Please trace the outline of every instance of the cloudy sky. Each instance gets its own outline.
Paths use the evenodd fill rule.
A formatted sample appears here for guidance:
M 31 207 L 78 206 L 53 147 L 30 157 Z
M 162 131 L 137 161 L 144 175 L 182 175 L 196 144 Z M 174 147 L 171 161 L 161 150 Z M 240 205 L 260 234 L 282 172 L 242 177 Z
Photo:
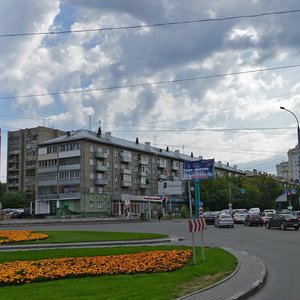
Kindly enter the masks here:
M 101 120 L 102 132 L 111 131 L 112 135 L 134 141 L 137 136 L 140 142 L 148 142 L 164 149 L 168 146 L 170 150 L 178 149 L 183 153 L 210 158 L 237 166 L 241 169 L 253 169 L 276 174 L 276 164 L 287 160 L 287 151 L 297 144 L 296 118 L 290 113 L 279 108 L 283 106 L 300 116 L 300 85 L 298 81 L 300 57 L 300 6 L 297 1 L 263 0 L 154 0 L 1 0 L 0 5 L 0 127 L 2 131 L 1 170 L 1 181 L 6 181 L 6 148 L 7 132 L 40 125 L 66 130 L 82 128 L 96 130 Z

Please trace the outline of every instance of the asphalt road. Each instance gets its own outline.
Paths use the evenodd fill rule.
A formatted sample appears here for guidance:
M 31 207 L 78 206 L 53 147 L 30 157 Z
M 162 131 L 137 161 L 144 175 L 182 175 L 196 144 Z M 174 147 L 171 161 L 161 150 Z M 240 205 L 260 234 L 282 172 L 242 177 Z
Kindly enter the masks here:
M 267 229 L 264 227 L 248 227 L 238 224 L 233 228 L 216 228 L 210 224 L 204 234 L 204 240 L 205 246 L 214 246 L 227 247 L 248 252 L 259 258 L 265 265 L 267 269 L 268 275 L 265 286 L 256 294 L 248 299 L 255 300 L 263 300 L 300 299 L 300 276 L 299 272 L 300 260 L 299 249 L 300 251 L 300 231 L 289 230 L 283 231 L 276 229 Z M 184 237 L 183 241 L 176 243 L 187 245 L 192 245 L 192 237 L 188 230 L 187 221 L 163 221 L 161 222 L 153 221 L 148 223 L 95 224 L 50 225 L 33 225 L 26 227 L 26 229 L 39 230 L 93 230 L 110 231 L 133 232 L 154 232 L 167 234 L 171 236 Z M 195 237 L 195 244 L 200 246 L 200 234 L 196 232 Z

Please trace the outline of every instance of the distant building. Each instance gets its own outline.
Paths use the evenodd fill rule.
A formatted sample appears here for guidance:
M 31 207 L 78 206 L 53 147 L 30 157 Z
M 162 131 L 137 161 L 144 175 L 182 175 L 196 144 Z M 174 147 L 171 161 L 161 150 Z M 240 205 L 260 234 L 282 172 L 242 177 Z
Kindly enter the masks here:
M 289 149 L 288 154 L 288 166 L 289 178 L 290 180 L 299 182 L 300 165 L 299 158 L 299 148 L 298 146 L 292 149 Z
M 8 131 L 7 154 L 7 189 L 10 191 L 22 191 L 26 193 L 28 202 L 34 201 L 35 196 L 36 180 L 37 158 L 37 154 L 38 144 L 42 142 L 65 134 L 65 132 L 57 129 L 53 129 L 39 126 L 34 128 L 17 130 L 17 131 Z
M 290 179 L 289 176 L 289 166 L 288 168 L 289 163 L 287 162 L 281 162 L 280 164 L 276 165 L 276 173 L 278 177 L 283 179 L 287 181 Z

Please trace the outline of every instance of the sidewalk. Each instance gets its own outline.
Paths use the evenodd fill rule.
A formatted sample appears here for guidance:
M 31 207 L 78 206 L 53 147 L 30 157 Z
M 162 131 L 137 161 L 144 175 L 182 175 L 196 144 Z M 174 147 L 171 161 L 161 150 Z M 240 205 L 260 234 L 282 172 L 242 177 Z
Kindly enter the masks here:
M 224 300 L 247 299 L 251 295 L 255 293 L 258 289 L 262 288 L 265 282 L 267 276 L 267 272 L 265 266 L 259 259 L 252 255 L 248 253 L 242 251 L 238 251 L 228 248 L 223 248 L 227 251 L 233 254 L 238 260 L 238 266 L 234 273 L 229 276 L 222 281 L 212 286 L 206 288 L 197 292 L 187 295 L 178 299 L 179 300 Z

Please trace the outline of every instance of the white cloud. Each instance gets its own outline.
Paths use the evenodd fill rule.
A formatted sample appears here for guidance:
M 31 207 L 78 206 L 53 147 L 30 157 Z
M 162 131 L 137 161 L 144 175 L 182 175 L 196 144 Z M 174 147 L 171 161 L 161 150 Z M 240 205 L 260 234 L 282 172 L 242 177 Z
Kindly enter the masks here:
M 7 128 L 20 128 L 40 125 L 49 120 L 49 125 L 63 129 L 88 128 L 89 115 L 96 122 L 101 119 L 104 130 L 117 131 L 116 135 L 133 140 L 137 134 L 142 141 L 155 141 L 162 145 L 169 145 L 170 149 L 178 147 L 184 152 L 233 163 L 248 162 L 251 168 L 256 168 L 256 160 L 266 160 L 269 164 L 259 166 L 274 170 L 276 164 L 283 156 L 269 160 L 273 153 L 283 153 L 295 145 L 296 137 L 285 131 L 229 131 L 233 128 L 293 126 L 293 118 L 279 110 L 279 106 L 284 105 L 297 113 L 300 109 L 298 68 L 193 80 L 188 79 L 254 70 L 270 67 L 299 64 L 299 35 L 296 27 L 284 25 L 298 19 L 296 14 L 278 16 L 271 16 L 258 19 L 252 18 L 218 22 L 203 22 L 172 26 L 160 26 L 140 29 L 112 30 L 44 36 L 40 35 L 21 37 L 0 38 L 0 78 L 1 82 L 0 97 L 43 94 L 78 90 L 78 93 L 22 98 L 2 101 L 6 115 L 12 116 L 11 122 L 3 123 Z M 212 17 L 236 16 L 268 11 L 292 8 L 294 2 L 274 0 L 270 3 L 258 1 L 224 1 L 204 1 L 200 2 L 163 0 L 153 3 L 143 0 L 138 2 L 79 0 L 25 1 L 5 1 L 0 3 L 0 26 L 2 34 L 9 33 L 40 32 L 50 30 L 76 30 L 163 23 Z M 38 119 L 22 121 L 12 119 L 29 115 Z M 175 83 L 151 85 L 152 82 L 179 80 Z M 150 84 L 129 88 L 117 88 L 123 85 L 141 84 Z M 88 89 L 97 89 L 92 92 L 80 92 Z M 128 126 L 137 132 L 128 133 Z M 276 134 L 282 137 L 279 143 Z M 138 132 L 142 128 L 150 131 Z

